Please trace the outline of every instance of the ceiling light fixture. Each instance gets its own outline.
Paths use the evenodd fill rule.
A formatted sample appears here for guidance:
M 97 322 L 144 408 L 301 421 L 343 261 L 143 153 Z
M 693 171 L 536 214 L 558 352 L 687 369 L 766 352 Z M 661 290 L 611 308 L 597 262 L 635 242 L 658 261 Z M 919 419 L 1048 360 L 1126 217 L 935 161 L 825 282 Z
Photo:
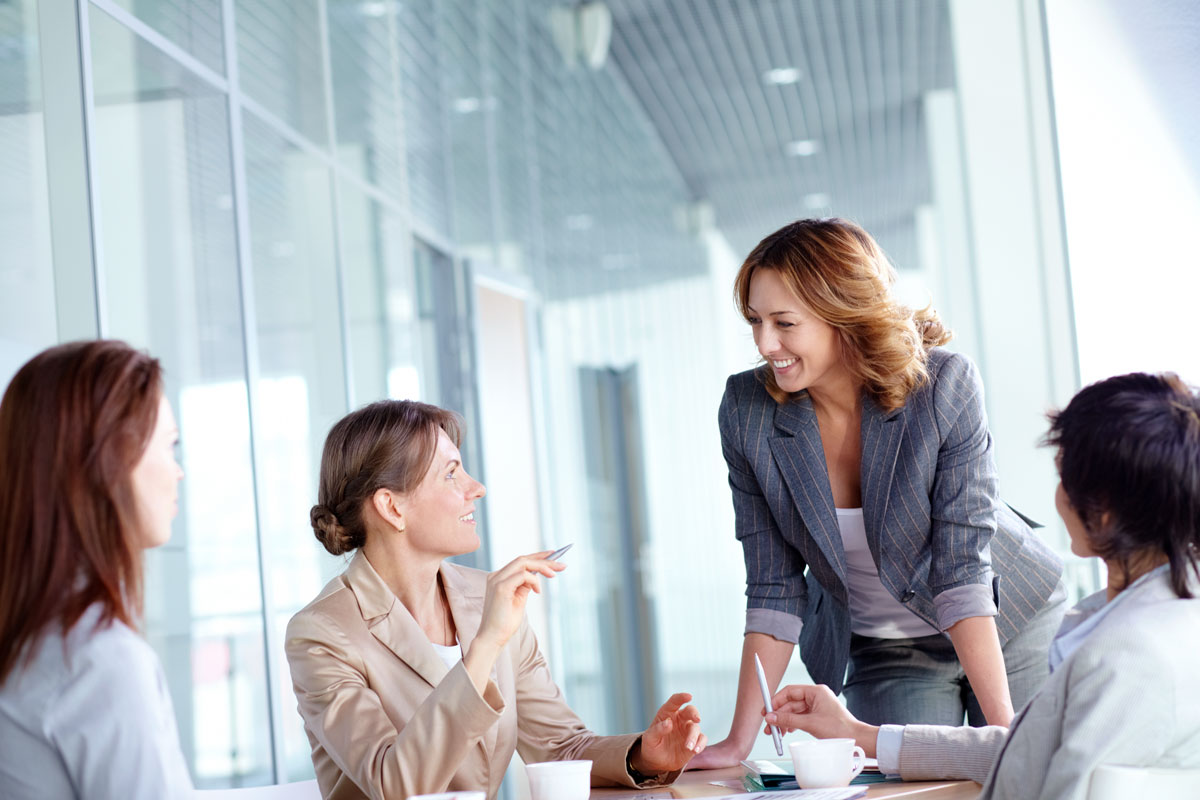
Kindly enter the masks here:
M 787 143 L 786 150 L 789 155 L 795 157 L 811 156 L 820 151 L 820 145 L 818 141 L 814 140 L 798 140 Z
M 803 75 L 799 69 L 793 67 L 771 68 L 763 73 L 763 79 L 766 84 L 771 85 L 789 85 L 797 83 Z
M 807 209 L 811 210 L 828 209 L 831 205 L 831 198 L 829 194 L 823 193 L 812 193 L 808 194 L 803 197 L 803 204 Z

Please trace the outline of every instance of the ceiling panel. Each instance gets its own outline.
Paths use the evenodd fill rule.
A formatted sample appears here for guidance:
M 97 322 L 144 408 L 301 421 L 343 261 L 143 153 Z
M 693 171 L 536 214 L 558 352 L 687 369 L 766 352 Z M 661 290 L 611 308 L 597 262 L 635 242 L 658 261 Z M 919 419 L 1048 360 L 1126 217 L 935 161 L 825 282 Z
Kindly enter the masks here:
M 610 56 L 653 121 L 695 197 L 713 204 L 717 224 L 737 251 L 747 253 L 765 234 L 798 217 L 834 214 L 853 218 L 875 234 L 900 268 L 916 265 L 914 209 L 930 201 L 930 184 L 921 101 L 926 92 L 955 85 L 946 0 L 608 0 L 615 21 Z M 763 78 L 768 70 L 796 68 L 801 76 L 795 83 L 773 84 Z M 790 155 L 789 144 L 815 142 L 810 155 Z

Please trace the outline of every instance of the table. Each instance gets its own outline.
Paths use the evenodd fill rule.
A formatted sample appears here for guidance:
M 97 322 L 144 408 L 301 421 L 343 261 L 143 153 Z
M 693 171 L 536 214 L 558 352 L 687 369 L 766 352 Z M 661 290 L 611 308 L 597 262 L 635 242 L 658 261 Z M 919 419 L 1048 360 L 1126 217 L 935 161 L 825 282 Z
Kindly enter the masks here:
M 613 798 L 656 800 L 715 797 L 735 793 L 735 789 L 712 785 L 712 781 L 739 781 L 744 771 L 740 766 L 716 770 L 697 770 L 683 773 L 676 783 L 668 787 L 653 789 L 608 789 L 594 788 L 589 796 L 594 800 Z M 915 800 L 975 800 L 983 787 L 973 781 L 938 781 L 931 782 L 880 783 L 868 785 L 867 799 L 880 798 L 911 798 Z

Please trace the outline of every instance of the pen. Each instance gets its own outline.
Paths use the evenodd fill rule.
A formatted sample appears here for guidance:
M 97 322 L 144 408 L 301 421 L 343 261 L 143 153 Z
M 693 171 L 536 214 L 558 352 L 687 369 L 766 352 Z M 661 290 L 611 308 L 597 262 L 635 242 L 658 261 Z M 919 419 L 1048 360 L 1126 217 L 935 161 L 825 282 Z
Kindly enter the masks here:
M 773 708 L 766 678 L 761 662 L 757 654 L 755 654 L 755 661 L 758 680 L 766 712 L 768 713 L 773 712 Z M 770 726 L 777 755 L 781 756 L 784 754 L 781 736 L 778 727 L 771 725 Z
M 568 550 L 573 546 L 573 542 L 568 544 L 560 548 L 547 557 L 547 560 L 556 561 Z

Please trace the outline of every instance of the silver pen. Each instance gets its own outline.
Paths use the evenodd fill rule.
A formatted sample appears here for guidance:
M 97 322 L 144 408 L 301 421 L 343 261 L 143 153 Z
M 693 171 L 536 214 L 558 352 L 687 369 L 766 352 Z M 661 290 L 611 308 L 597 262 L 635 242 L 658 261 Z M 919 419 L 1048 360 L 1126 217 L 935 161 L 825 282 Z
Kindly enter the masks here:
M 573 542 L 568 544 L 558 549 L 548 556 L 546 560 L 555 561 L 559 559 L 567 551 L 573 546 Z
M 755 662 L 758 680 L 766 712 L 770 713 L 774 711 L 771 700 L 766 677 L 760 660 L 757 654 L 755 654 Z M 784 754 L 781 735 L 777 726 L 771 724 L 770 726 L 777 755 L 781 756 Z

